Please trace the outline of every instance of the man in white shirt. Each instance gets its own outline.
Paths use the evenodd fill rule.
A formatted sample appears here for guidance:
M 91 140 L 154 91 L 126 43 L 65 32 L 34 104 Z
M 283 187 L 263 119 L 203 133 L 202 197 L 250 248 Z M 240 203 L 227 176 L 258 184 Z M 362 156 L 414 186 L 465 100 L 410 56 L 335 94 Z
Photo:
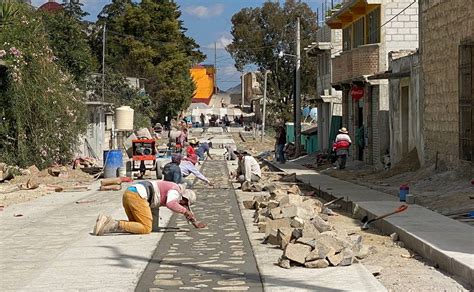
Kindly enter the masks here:
M 258 182 L 261 178 L 261 170 L 259 165 L 257 161 L 247 152 L 243 150 L 235 150 L 234 152 L 238 158 L 238 167 L 236 171 L 236 175 L 237 179 L 240 183 L 246 182 Z

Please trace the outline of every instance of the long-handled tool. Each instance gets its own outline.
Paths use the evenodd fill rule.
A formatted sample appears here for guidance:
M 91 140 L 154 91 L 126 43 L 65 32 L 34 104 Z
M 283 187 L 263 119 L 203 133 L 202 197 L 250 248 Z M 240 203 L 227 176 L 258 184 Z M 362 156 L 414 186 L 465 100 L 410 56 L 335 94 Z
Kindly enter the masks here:
M 341 197 L 337 198 L 326 203 L 324 203 L 324 207 L 325 205 L 326 207 L 331 205 L 343 199 L 345 197 Z
M 362 223 L 364 223 L 364 224 L 361 228 L 362 230 L 366 230 L 368 229 L 368 225 L 373 222 L 387 217 L 395 214 L 400 213 L 404 211 L 408 208 L 408 205 L 403 204 L 394 211 L 377 217 L 373 219 L 369 220 L 368 221 L 368 217 L 366 216 L 362 219 Z

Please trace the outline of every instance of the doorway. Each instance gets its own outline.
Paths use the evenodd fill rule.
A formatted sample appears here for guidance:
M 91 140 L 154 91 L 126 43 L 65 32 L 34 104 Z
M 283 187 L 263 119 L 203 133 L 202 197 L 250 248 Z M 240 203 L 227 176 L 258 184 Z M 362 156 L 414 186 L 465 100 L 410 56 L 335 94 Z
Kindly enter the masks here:
M 401 99 L 400 97 L 401 103 L 401 140 L 402 156 L 406 155 L 408 153 L 409 141 L 409 87 L 407 86 L 402 86 L 401 89 Z

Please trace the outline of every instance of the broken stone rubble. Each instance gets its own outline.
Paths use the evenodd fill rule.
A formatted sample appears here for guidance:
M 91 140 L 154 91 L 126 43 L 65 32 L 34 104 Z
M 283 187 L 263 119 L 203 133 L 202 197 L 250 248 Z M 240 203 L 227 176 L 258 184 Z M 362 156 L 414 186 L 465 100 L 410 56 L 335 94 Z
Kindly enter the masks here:
M 283 256 L 277 261 L 280 267 L 288 269 L 295 265 L 304 266 L 308 268 L 325 268 L 329 266 L 346 266 L 366 257 L 370 254 L 370 249 L 362 244 L 362 236 L 355 234 L 349 235 L 334 228 L 328 221 L 328 215 L 323 213 L 324 203 L 312 197 L 304 196 L 300 189 L 295 185 L 289 187 L 285 186 L 281 187 L 273 185 L 265 187 L 271 194 L 255 195 L 252 200 L 244 201 L 244 207 L 255 210 L 254 218 L 259 232 L 265 232 L 264 243 L 279 246 L 283 251 Z

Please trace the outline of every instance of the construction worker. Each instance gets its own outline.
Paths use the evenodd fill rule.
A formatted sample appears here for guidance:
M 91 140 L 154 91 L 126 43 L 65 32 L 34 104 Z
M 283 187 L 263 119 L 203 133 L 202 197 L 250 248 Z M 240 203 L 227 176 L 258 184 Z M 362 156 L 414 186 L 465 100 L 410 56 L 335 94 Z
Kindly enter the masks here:
M 94 226 L 93 234 L 100 236 L 107 233 L 120 232 L 126 232 L 136 234 L 149 234 L 152 230 L 153 217 L 151 209 L 165 206 L 173 212 L 183 214 L 187 220 L 191 222 L 195 228 L 203 228 L 207 226 L 203 223 L 197 220 L 190 207 L 196 200 L 196 194 L 191 190 L 187 190 L 182 186 L 171 182 L 154 180 L 156 181 L 142 181 L 127 188 L 123 195 L 122 201 L 128 220 L 114 220 L 111 216 L 99 215 Z
M 197 151 L 196 149 L 195 154 L 200 158 L 198 159 L 202 161 L 206 159 L 206 154 L 211 160 L 213 159 L 210 153 L 210 148 L 212 148 L 212 142 L 207 142 L 199 143 L 199 141 L 198 140 L 195 144 L 196 146 L 199 145 Z M 188 156 L 190 156 L 189 154 Z
M 250 155 L 247 151 L 243 150 L 235 150 L 234 152 L 238 158 L 238 167 L 235 173 L 231 173 L 231 175 L 237 178 L 240 183 L 249 182 L 258 182 L 261 178 L 261 171 L 260 166 L 253 156 Z
M 197 155 L 192 155 L 187 157 L 183 158 L 179 166 L 181 170 L 181 174 L 183 178 L 187 177 L 191 174 L 195 175 L 198 179 L 206 183 L 210 186 L 212 187 L 214 185 L 194 166 L 198 163 L 198 159 Z M 192 183 L 188 181 L 183 180 L 183 184 L 184 182 L 188 187 L 192 187 Z
M 181 170 L 179 166 L 183 157 L 179 154 L 172 154 L 171 161 L 172 162 L 167 163 L 163 168 L 163 180 L 173 182 L 178 184 L 182 183 L 182 177 Z

